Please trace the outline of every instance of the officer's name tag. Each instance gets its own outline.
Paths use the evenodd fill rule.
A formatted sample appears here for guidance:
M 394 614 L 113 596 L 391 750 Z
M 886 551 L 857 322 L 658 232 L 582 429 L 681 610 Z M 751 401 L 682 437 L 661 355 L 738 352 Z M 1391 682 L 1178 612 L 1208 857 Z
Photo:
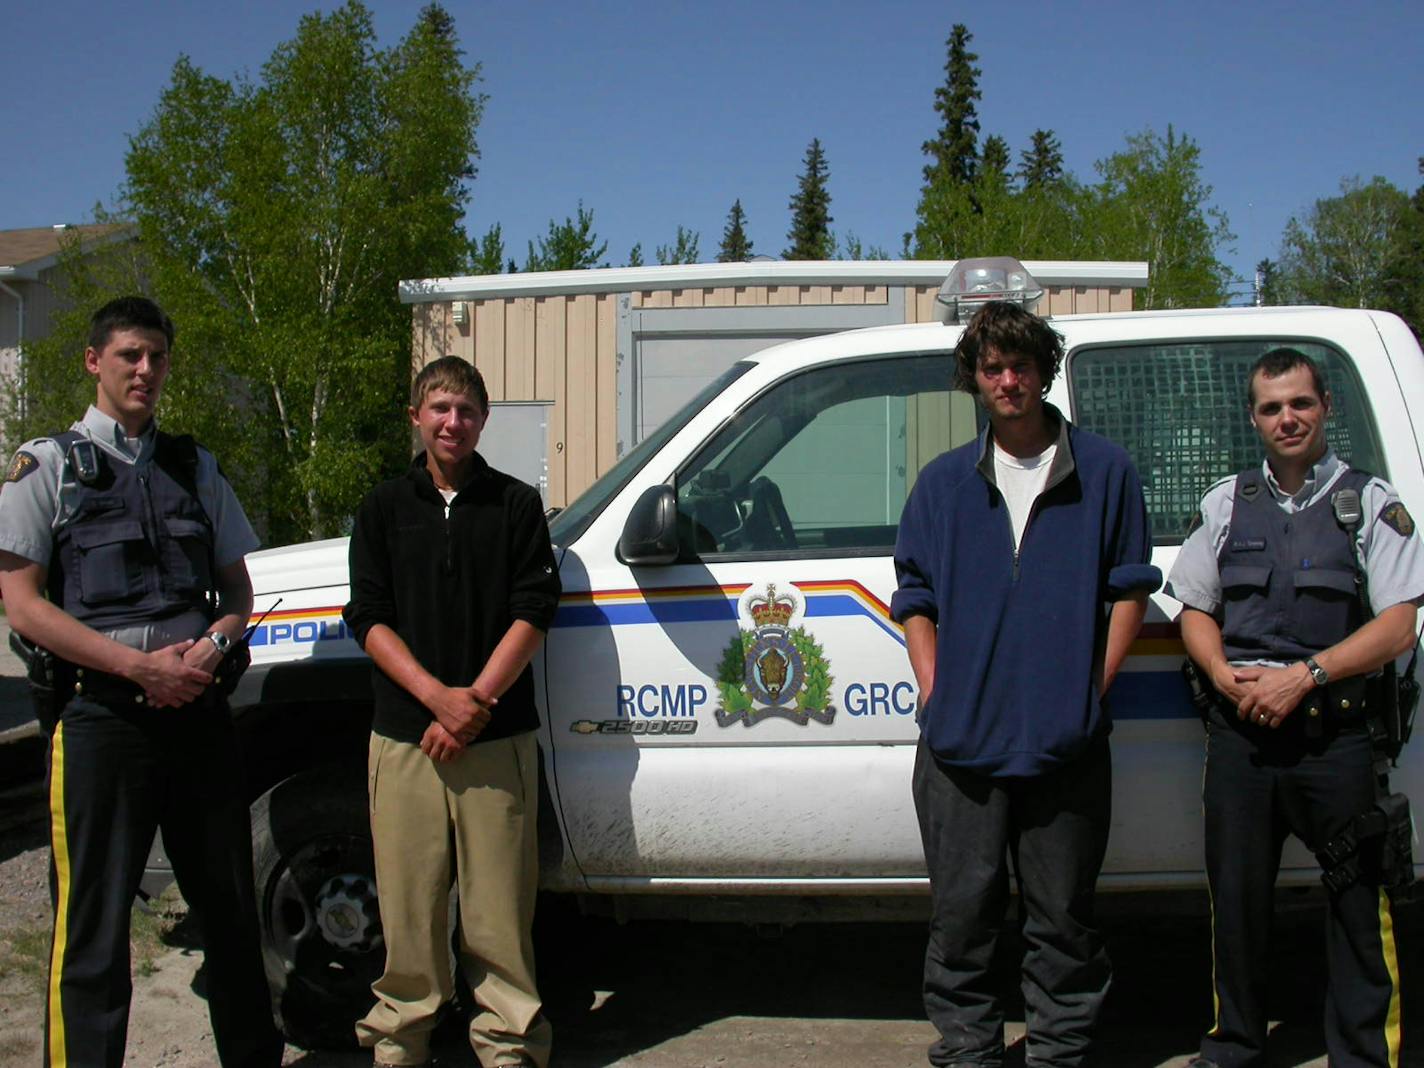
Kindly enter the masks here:
M 1266 547 L 1266 539 L 1262 538 L 1244 538 L 1240 539 L 1232 539 L 1230 546 L 1231 551 L 1263 551 Z

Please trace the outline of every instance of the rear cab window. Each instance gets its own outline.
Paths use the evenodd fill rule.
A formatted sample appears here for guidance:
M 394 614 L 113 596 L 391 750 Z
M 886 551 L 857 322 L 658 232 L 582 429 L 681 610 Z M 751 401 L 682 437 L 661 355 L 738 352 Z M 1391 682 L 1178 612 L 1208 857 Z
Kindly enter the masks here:
M 1388 479 L 1374 417 L 1354 364 L 1340 349 L 1320 341 L 1277 337 L 1243 339 L 1162 341 L 1084 347 L 1073 351 L 1068 358 L 1068 381 L 1075 421 L 1080 427 L 1113 440 L 1129 452 L 1141 479 L 1156 546 L 1179 545 L 1183 542 L 1205 492 L 1215 481 L 1261 463 L 1263 453 L 1259 439 L 1248 418 L 1246 375 L 1258 357 L 1273 348 L 1290 345 L 1313 359 L 1320 368 L 1333 403 L 1327 433 L 1329 444 L 1341 458 L 1353 466 Z

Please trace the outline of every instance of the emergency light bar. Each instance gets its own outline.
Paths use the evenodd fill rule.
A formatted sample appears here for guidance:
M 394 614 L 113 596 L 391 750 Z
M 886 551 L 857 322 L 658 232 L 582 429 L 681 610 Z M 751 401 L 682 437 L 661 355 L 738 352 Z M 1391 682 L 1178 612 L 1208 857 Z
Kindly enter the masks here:
M 963 259 L 957 262 L 938 292 L 936 302 L 940 309 L 941 322 L 947 325 L 965 321 L 982 304 L 991 301 L 1009 301 L 1033 312 L 1045 289 L 1037 282 L 1020 261 L 1011 257 L 980 257 Z

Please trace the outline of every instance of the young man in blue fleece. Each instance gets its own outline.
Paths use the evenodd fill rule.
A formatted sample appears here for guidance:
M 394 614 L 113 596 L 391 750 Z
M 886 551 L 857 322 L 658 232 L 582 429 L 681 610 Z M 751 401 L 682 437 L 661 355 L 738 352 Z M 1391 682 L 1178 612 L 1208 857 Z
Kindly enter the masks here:
M 1143 621 L 1148 595 L 1160 585 L 1139 478 L 1123 448 L 1073 426 L 1044 398 L 1063 361 L 1062 339 L 1043 320 L 1010 303 L 992 302 L 974 315 L 956 351 L 955 387 L 977 396 L 989 420 L 978 440 L 938 457 L 921 472 L 901 518 L 895 556 L 898 584 L 891 611 L 903 627 L 919 690 L 921 735 L 912 784 L 931 886 L 933 907 L 923 986 L 927 1015 L 941 1036 L 929 1049 L 930 1064 L 997 1066 L 1004 1060 L 1003 1013 L 988 971 L 1007 907 L 1011 855 L 1026 911 L 1022 986 L 1027 1013 L 1027 1065 L 1076 1067 L 1086 1061 L 1112 970 L 1093 916 L 1094 887 L 1105 855 L 1111 807 L 1110 717 L 1102 701 Z

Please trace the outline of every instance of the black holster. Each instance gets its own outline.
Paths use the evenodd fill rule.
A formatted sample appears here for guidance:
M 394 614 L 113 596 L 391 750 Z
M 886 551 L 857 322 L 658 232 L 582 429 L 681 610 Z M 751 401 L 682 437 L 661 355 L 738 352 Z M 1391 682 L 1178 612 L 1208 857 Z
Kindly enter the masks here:
M 1208 720 L 1211 709 L 1224 700 L 1215 689 L 1207 675 L 1188 657 L 1182 662 L 1181 673 L 1188 688 L 1191 702 L 1204 723 Z
M 240 641 L 233 642 L 214 671 L 214 687 L 225 697 L 231 695 L 251 663 L 251 656 L 248 638 L 244 636 Z
M 1376 675 L 1370 677 L 1369 706 L 1372 718 L 1378 722 L 1370 729 L 1377 748 L 1393 765 L 1412 734 L 1413 721 L 1421 689 L 1411 670 L 1401 675 L 1392 662 Z
M 12 629 L 9 638 L 10 647 L 26 666 L 26 673 L 36 717 L 46 735 L 52 735 L 58 723 L 64 702 L 57 684 L 57 658 L 47 650 L 27 640 Z
M 1411 901 L 1416 887 L 1412 856 L 1413 825 L 1408 797 L 1401 793 L 1392 793 L 1380 798 L 1370 809 L 1352 819 L 1345 829 L 1315 854 L 1322 868 L 1322 882 L 1332 894 L 1338 894 L 1363 877 L 1376 878 L 1397 905 Z

